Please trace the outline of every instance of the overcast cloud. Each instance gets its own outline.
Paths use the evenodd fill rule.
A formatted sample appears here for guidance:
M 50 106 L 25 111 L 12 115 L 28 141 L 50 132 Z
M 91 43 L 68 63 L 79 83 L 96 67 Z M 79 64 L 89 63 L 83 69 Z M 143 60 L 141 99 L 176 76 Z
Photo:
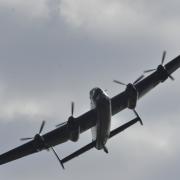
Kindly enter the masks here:
M 75 101 L 76 105 L 75 112 L 77 116 L 89 110 L 89 92 L 91 88 L 98 86 L 103 89 L 107 89 L 110 96 L 114 96 L 125 88 L 112 83 L 115 78 L 124 82 L 132 82 L 147 69 L 155 67 L 160 63 L 163 50 L 167 50 L 167 56 L 166 63 L 180 54 L 180 24 L 179 20 L 180 16 L 179 8 L 180 2 L 175 0 L 165 2 L 161 1 L 125 0 L 75 0 L 33 0 L 26 2 L 22 0 L 0 0 L 0 133 L 0 154 L 21 144 L 19 138 L 33 135 L 37 132 L 42 120 L 46 118 L 47 122 L 44 132 L 52 130 L 56 124 L 67 120 L 70 113 L 70 102 Z M 179 153 L 180 149 L 179 137 L 180 123 L 180 100 L 179 95 L 180 83 L 180 70 L 174 73 L 175 83 L 169 80 L 152 91 L 147 96 L 140 100 L 137 109 L 145 123 L 143 127 L 137 124 L 108 142 L 109 155 L 93 150 L 70 162 L 66 166 L 66 171 L 61 170 L 60 166 L 52 154 L 45 151 L 13 162 L 0 167 L 0 176 L 7 180 L 29 180 L 36 179 L 40 180 L 57 179 L 108 179 L 145 180 L 155 179 L 162 180 L 177 180 L 180 175 L 179 171 L 180 161 Z M 59 155 L 63 157 L 91 141 L 91 134 L 87 132 L 81 136 L 80 141 L 76 144 L 70 142 L 56 147 Z M 133 118 L 133 112 L 126 110 L 113 117 L 113 128 Z

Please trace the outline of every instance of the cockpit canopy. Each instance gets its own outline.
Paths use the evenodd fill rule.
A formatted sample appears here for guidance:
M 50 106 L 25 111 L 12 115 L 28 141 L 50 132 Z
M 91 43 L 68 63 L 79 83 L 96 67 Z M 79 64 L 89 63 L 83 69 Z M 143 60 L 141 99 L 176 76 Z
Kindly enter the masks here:
M 99 89 L 101 88 L 95 87 L 97 88 L 93 88 L 90 92 L 90 98 L 91 100 L 95 100 L 98 99 L 99 95 L 102 95 L 103 94 L 103 90 Z

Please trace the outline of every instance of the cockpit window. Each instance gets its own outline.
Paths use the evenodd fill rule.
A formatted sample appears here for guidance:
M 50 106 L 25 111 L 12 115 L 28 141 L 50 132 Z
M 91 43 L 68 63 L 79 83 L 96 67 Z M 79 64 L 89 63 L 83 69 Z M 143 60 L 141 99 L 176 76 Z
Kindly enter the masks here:
M 95 88 L 91 90 L 90 93 L 90 97 L 94 99 L 96 99 L 99 95 L 103 93 L 103 91 L 99 88 Z

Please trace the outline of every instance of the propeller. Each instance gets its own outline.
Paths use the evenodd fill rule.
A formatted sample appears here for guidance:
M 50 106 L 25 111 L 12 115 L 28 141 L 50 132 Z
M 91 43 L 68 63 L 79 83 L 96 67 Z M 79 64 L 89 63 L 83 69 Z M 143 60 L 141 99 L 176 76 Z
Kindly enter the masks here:
M 117 80 L 114 80 L 112 81 L 118 84 L 120 84 L 126 86 L 128 85 L 124 83 Z
M 143 123 L 139 115 L 135 109 L 136 105 L 132 108 L 130 109 L 132 109 L 134 113 L 137 117 L 138 118 L 141 125 L 143 125 Z M 133 83 L 133 85 L 134 85 L 140 81 L 140 80 L 144 78 L 144 75 L 142 75 L 136 79 Z M 129 85 L 116 80 L 114 80 L 114 82 L 122 85 L 128 86 Z
M 165 61 L 166 55 L 166 51 L 163 51 L 162 58 L 160 66 L 162 66 L 165 67 L 163 66 Z M 148 69 L 150 70 L 145 70 L 144 73 L 148 73 L 158 70 L 156 69 Z M 175 80 L 174 77 L 169 74 L 168 75 L 171 80 Z
M 142 75 L 136 79 L 133 83 L 133 85 L 134 85 L 144 78 L 144 75 Z M 112 81 L 118 84 L 120 84 L 126 86 L 129 84 L 126 84 L 117 80 L 114 80 Z
M 57 153 L 53 147 L 50 147 L 50 148 L 59 162 L 62 168 L 65 169 L 65 168 L 62 162 Z
M 36 134 L 39 135 L 42 133 L 42 132 L 44 128 L 46 122 L 43 120 L 38 133 Z M 23 138 L 19 139 L 22 141 L 31 140 L 35 138 L 33 137 L 25 137 L 27 138 Z
M 144 78 L 144 75 L 141 75 L 140 77 L 133 82 L 133 85 L 137 83 Z
M 106 146 L 104 145 L 103 149 L 106 154 L 110 153 L 109 152 Z
M 143 123 L 139 115 L 135 109 L 133 110 L 134 114 L 138 117 L 136 118 L 139 118 L 139 121 L 142 126 L 143 124 Z
M 66 122 L 62 122 L 64 123 L 61 123 L 57 125 L 56 126 L 56 127 L 60 127 L 68 123 Z
M 75 115 L 74 114 L 75 105 L 74 102 L 71 102 L 71 116 Z M 56 126 L 56 127 L 60 127 L 68 123 L 66 122 L 68 121 L 61 123 L 57 125 Z
M 162 57 L 161 65 L 163 65 L 165 60 L 166 55 L 166 51 L 164 51 Z
M 71 116 L 73 116 L 74 112 L 74 106 L 75 106 L 73 101 L 72 103 L 71 101 Z
M 40 133 L 41 134 L 44 128 L 46 122 L 43 120 L 39 130 L 38 134 L 35 135 L 35 137 L 32 137 L 22 138 L 19 140 L 23 141 L 30 140 L 34 139 L 34 141 L 36 136 L 38 136 L 42 139 L 41 140 L 45 145 L 46 146 L 50 147 L 45 149 L 50 150 L 51 150 L 59 162 L 63 169 L 65 169 L 63 164 L 61 160 L 53 147 L 48 145 L 45 141 L 44 143 L 44 139 L 41 137 Z

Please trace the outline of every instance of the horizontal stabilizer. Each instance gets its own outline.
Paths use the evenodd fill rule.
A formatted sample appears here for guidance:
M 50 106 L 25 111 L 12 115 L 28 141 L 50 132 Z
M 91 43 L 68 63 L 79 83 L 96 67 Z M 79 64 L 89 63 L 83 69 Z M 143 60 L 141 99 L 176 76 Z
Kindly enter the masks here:
M 76 151 L 70 155 L 61 160 L 62 163 L 65 163 L 78 156 L 86 152 L 95 147 L 96 142 L 94 141 L 90 143 L 80 149 Z M 138 117 L 128 122 L 117 128 L 112 131 L 111 131 L 109 139 L 110 138 L 111 138 L 116 135 L 123 131 L 134 124 L 139 121 L 139 118 Z
M 62 158 L 62 163 L 65 163 L 70 160 L 82 154 L 91 149 L 95 147 L 95 141 L 92 142 L 80 149 L 68 156 L 63 159 Z
M 128 122 L 117 128 L 112 131 L 111 131 L 109 139 L 110 138 L 111 138 L 123 131 L 136 123 L 139 122 L 140 119 L 138 117 Z

